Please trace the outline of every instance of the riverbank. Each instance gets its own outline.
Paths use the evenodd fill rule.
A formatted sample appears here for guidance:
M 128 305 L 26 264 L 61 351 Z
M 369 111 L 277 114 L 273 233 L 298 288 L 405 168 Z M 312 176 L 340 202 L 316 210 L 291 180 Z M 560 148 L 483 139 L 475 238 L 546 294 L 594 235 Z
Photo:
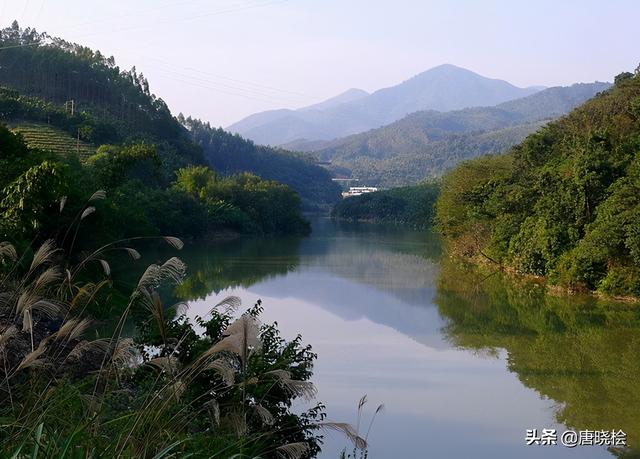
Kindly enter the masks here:
M 448 256 L 478 268 L 484 267 L 487 268 L 492 267 L 496 270 L 514 279 L 522 280 L 543 286 L 549 295 L 558 297 L 565 296 L 569 297 L 583 295 L 588 295 L 596 299 L 626 303 L 640 303 L 640 297 L 628 295 L 611 295 L 596 290 L 592 290 L 582 287 L 564 287 L 560 285 L 551 284 L 547 276 L 536 275 L 520 272 L 513 266 L 503 265 L 490 258 L 485 255 L 465 256 L 458 254 L 452 254 Z

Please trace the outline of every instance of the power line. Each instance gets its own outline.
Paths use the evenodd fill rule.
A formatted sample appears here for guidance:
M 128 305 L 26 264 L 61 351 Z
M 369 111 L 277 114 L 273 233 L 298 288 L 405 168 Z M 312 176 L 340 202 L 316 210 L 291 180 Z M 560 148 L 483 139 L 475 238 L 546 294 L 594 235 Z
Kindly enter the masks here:
M 170 73 L 182 78 L 186 78 L 188 81 L 192 81 L 201 84 L 210 86 L 214 88 L 220 87 L 224 89 L 238 91 L 243 94 L 252 95 L 269 98 L 276 102 L 278 101 L 295 102 L 295 103 L 304 102 L 299 99 L 292 99 L 285 96 L 279 95 L 253 88 L 241 87 L 197 77 L 177 71 L 169 69 L 158 69 L 162 72 Z
M 270 99 L 268 95 L 263 95 L 262 97 L 259 95 L 254 95 L 241 92 L 234 92 L 234 91 L 209 85 L 172 76 L 170 70 L 166 73 L 158 75 L 159 77 L 182 83 L 187 84 L 205 89 L 230 95 L 241 97 L 252 100 L 255 100 L 268 103 L 281 102 L 281 101 Z
M 26 0 L 25 3 L 25 5 L 23 11 L 21 15 L 20 20 L 21 21 L 23 20 L 26 13 L 27 9 L 29 5 L 30 0 Z
M 38 22 L 37 21 L 40 17 L 43 11 L 45 3 L 46 0 L 41 0 L 41 3 L 40 8 L 35 19 L 34 18 L 34 22 Z
M 283 100 L 284 101 L 298 103 L 307 103 L 311 99 L 315 99 L 318 97 L 310 95 L 264 85 L 222 76 L 199 70 L 188 67 L 182 67 L 156 59 L 161 65 L 161 67 L 155 67 L 160 70 L 170 71 L 185 77 L 207 83 L 242 91 Z M 193 75 L 193 73 L 199 73 L 200 75 L 213 77 L 213 79 Z M 150 64 L 153 68 L 155 64 Z
M 120 32 L 135 30 L 153 29 L 159 24 L 173 23 L 196 20 L 207 17 L 232 13 L 263 7 L 286 2 L 290 0 L 277 0 L 249 5 L 243 7 L 214 11 L 185 18 L 181 18 L 177 19 L 173 18 L 162 21 L 155 21 L 153 25 L 140 25 L 122 28 L 108 31 L 110 34 Z M 79 36 L 82 38 L 102 33 L 103 32 L 97 32 L 86 34 Z
M 67 27 L 66 26 L 66 30 L 79 28 L 84 26 L 97 24 L 126 18 L 131 16 L 143 14 L 147 14 L 150 12 L 159 10 L 174 6 L 178 6 L 183 5 L 194 2 L 200 0 L 186 0 L 176 3 L 172 3 L 159 6 L 155 8 L 148 8 L 114 16 L 101 18 L 96 20 L 88 21 L 81 23 L 77 24 L 73 24 Z
M 38 46 L 44 43 L 41 42 L 33 42 L 35 43 L 30 43 L 14 45 L 4 47 L 0 47 L 0 50 L 11 49 L 24 47 L 37 46 Z
M 298 103 L 308 102 L 307 98 L 317 98 L 311 95 L 232 78 L 207 72 L 189 67 L 181 67 L 158 58 L 150 58 L 170 68 L 160 70 L 171 74 L 175 77 L 165 77 L 184 83 L 227 94 L 270 103 L 283 101 Z M 154 27 L 159 23 L 190 21 L 213 16 L 233 13 L 283 3 L 289 0 L 272 0 L 264 2 L 250 3 L 243 6 L 213 11 L 181 19 L 169 19 L 164 21 L 156 22 L 151 26 L 139 26 L 127 27 L 116 30 L 111 30 L 110 33 Z M 87 22 L 70 26 L 75 28 L 122 18 L 141 13 L 139 12 L 129 13 L 110 18 Z M 34 46 L 38 46 L 47 42 L 27 43 L 0 47 L 0 50 Z M 187 0 L 179 2 L 163 5 L 151 10 L 152 11 L 174 6 L 187 4 L 198 0 Z M 181 73 L 180 70 L 198 73 L 202 75 L 229 82 L 233 84 L 196 77 L 190 74 Z M 80 34 L 80 38 L 95 35 L 102 32 Z M 42 1 L 40 13 L 43 9 L 45 0 Z M 187 78 L 187 80 L 176 78 L 175 76 Z
M 252 86 L 259 88 L 285 93 L 306 98 L 316 98 L 316 96 L 295 91 L 287 90 L 252 82 L 241 80 L 220 75 L 190 67 L 180 66 L 160 59 L 155 57 L 147 56 L 147 58 L 157 61 L 166 65 L 192 72 L 200 73 L 200 74 L 236 83 Z
M 4 12 L 5 14 L 7 4 L 9 0 L 4 0 L 3 3 L 2 10 L 0 12 L 0 18 L 1 20 L 4 16 Z
M 222 86 L 228 89 L 270 98 L 284 100 L 288 102 L 305 103 L 318 97 L 311 95 L 261 84 L 219 75 L 189 67 L 181 67 L 161 59 L 145 56 L 169 67 L 175 72 L 183 71 L 196 72 L 207 77 L 225 81 L 226 82 L 214 81 L 207 79 L 200 79 L 191 75 L 181 74 L 180 76 L 193 79 L 198 79 L 204 83 Z M 214 11 L 187 18 L 178 19 L 177 21 L 192 20 L 217 15 L 225 14 L 268 6 L 273 4 L 282 3 L 289 0 L 272 0 L 246 4 L 242 6 Z M 186 0 L 181 2 L 162 5 L 152 10 L 163 9 L 169 7 L 191 3 L 197 0 Z M 0 50 L 39 45 L 44 42 L 22 44 L 0 47 Z M 95 21 L 89 21 L 71 27 L 77 27 L 107 21 L 115 18 L 108 18 Z M 121 18 L 141 13 L 137 12 L 116 16 L 115 19 Z M 129 30 L 141 27 L 137 26 L 132 28 L 125 28 L 115 31 Z M 82 34 L 81 37 L 94 34 Z M 41 9 L 44 5 L 44 0 L 42 0 Z M 271 94 L 275 92 L 280 94 Z

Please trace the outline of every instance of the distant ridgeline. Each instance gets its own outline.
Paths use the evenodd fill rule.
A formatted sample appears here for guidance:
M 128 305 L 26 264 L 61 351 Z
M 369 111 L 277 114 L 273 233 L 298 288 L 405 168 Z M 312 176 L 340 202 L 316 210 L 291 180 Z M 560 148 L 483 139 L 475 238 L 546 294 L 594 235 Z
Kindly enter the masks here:
M 623 73 L 617 77 L 613 88 L 597 96 L 559 120 L 549 124 L 503 155 L 482 157 L 462 163 L 444 177 L 441 195 L 437 204 L 437 222 L 440 231 L 456 252 L 514 268 L 519 272 L 547 277 L 550 283 L 570 289 L 587 289 L 615 295 L 640 296 L 640 67 L 635 74 Z
M 433 222 L 434 206 L 439 190 L 438 183 L 425 183 L 420 185 L 396 188 L 388 190 L 378 191 L 345 198 L 333 207 L 332 217 L 345 220 L 384 223 L 392 223 L 401 224 L 418 228 L 429 228 Z
M 330 161 L 332 169 L 341 175 L 350 175 L 369 185 L 388 187 L 414 184 L 430 178 L 437 177 L 461 161 L 485 154 L 505 151 L 551 120 L 560 116 L 602 91 L 610 87 L 609 83 L 592 83 L 546 89 L 529 96 L 505 102 L 495 106 L 470 108 L 445 112 L 429 110 L 416 112 L 386 126 L 331 141 L 307 143 L 293 142 L 284 146 L 292 149 L 296 148 L 310 152 L 323 161 Z
M 122 237 L 134 235 L 169 234 L 186 237 L 203 237 L 222 232 L 275 234 L 308 232 L 308 225 L 300 215 L 301 196 L 309 206 L 321 206 L 337 200 L 339 193 L 327 172 L 306 159 L 278 151 L 262 150 L 248 142 L 220 131 L 215 133 L 220 140 L 215 155 L 192 140 L 200 133 L 192 132 L 171 114 L 166 104 L 150 92 L 146 78 L 135 70 L 123 71 L 109 58 L 87 48 L 28 29 L 20 29 L 15 22 L 12 26 L 0 31 L 0 120 L 15 133 L 1 126 L 0 205 L 2 238 L 28 238 L 36 234 L 45 235 L 56 225 L 65 223 L 57 201 L 67 195 L 65 215 L 84 203 L 94 190 L 106 190 L 108 199 L 95 205 L 101 211 L 90 217 L 103 219 L 103 236 Z M 271 174 L 264 164 L 269 157 L 288 165 Z M 284 184 L 265 180 L 251 173 L 287 182 L 298 188 L 300 196 Z M 215 166 L 214 156 L 226 165 L 213 172 L 207 165 Z

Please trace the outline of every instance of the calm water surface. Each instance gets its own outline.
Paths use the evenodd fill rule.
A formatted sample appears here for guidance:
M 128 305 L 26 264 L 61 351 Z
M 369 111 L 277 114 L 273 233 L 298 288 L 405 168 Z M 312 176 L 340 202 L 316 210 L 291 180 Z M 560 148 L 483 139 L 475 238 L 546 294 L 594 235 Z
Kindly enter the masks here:
M 604 305 L 585 300 L 544 297 L 539 286 L 509 282 L 491 273 L 476 273 L 441 258 L 438 240 L 430 233 L 369 225 L 341 225 L 318 218 L 312 236 L 303 239 L 239 240 L 185 253 L 191 273 L 181 294 L 192 299 L 190 315 L 203 314 L 216 302 L 229 295 L 238 295 L 248 307 L 261 298 L 265 307 L 263 321 L 277 321 L 286 339 L 300 333 L 318 354 L 314 379 L 331 420 L 355 422 L 356 403 L 366 393 L 370 402 L 365 413 L 365 422 L 380 402 L 387 408 L 375 421 L 370 434 L 370 458 L 610 458 L 616 455 L 602 447 L 525 446 L 525 432 L 527 428 L 624 429 L 633 443 L 640 433 L 640 389 L 640 337 L 637 312 L 630 305 Z M 347 442 L 338 435 L 328 434 L 322 458 L 337 458 Z

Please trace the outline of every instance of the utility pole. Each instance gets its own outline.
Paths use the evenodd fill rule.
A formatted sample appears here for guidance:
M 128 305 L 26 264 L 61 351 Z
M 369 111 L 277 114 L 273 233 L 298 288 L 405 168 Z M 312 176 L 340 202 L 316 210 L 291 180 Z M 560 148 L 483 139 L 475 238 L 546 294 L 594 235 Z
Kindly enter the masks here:
M 65 111 L 69 110 L 70 107 L 70 112 L 72 116 L 74 115 L 75 107 L 75 102 L 72 98 L 72 100 L 65 102 Z
M 77 154 L 79 157 L 80 143 L 80 132 L 78 127 L 77 134 Z

